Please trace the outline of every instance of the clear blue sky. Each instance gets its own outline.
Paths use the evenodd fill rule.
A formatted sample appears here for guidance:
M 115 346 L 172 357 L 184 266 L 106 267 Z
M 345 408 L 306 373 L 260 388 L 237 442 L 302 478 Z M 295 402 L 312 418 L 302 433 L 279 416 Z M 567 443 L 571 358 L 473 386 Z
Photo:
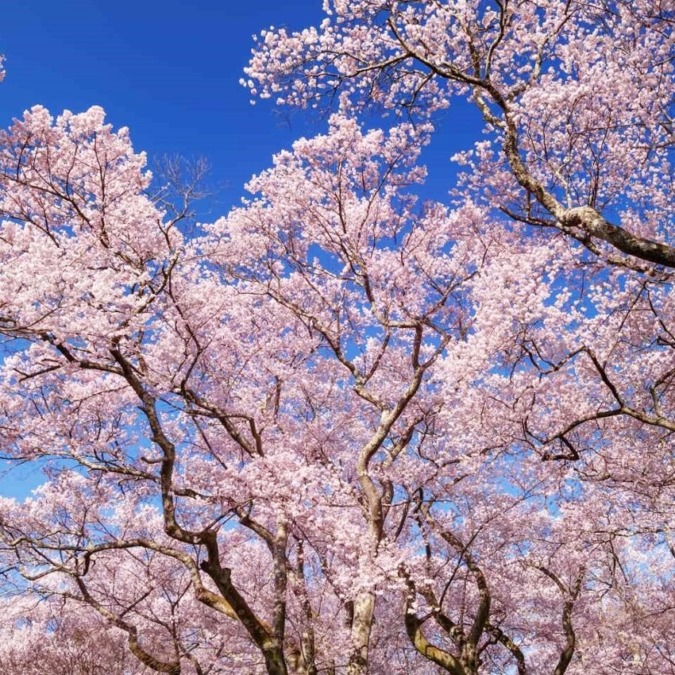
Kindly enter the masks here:
M 239 198 L 242 184 L 254 173 L 266 167 L 273 152 L 288 145 L 301 133 L 313 133 L 311 128 L 298 129 L 305 117 L 294 115 L 290 124 L 271 104 L 250 106 L 248 92 L 238 84 L 252 47 L 252 35 L 271 25 L 300 28 L 315 22 L 321 17 L 321 0 L 193 0 L 189 3 L 176 0 L 9 0 L 4 4 L 0 24 L 0 52 L 6 55 L 7 78 L 0 88 L 0 125 L 4 127 L 25 109 L 39 102 L 55 114 L 66 108 L 76 112 L 95 104 L 103 106 L 114 126 L 130 126 L 134 148 L 146 150 L 151 157 L 165 153 L 208 157 L 212 166 L 212 179 L 219 184 L 230 185 L 223 195 L 223 208 Z
M 146 150 L 151 158 L 166 154 L 208 158 L 212 167 L 211 179 L 217 186 L 226 186 L 204 217 L 219 216 L 241 197 L 243 184 L 250 176 L 268 166 L 272 153 L 290 145 L 294 138 L 323 131 L 322 121 L 303 113 L 275 110 L 269 101 L 251 107 L 247 91 L 238 84 L 252 47 L 252 35 L 271 25 L 297 29 L 319 22 L 322 17 L 321 0 L 193 0 L 189 3 L 176 0 L 6 0 L 0 22 L 0 52 L 6 55 L 7 78 L 0 88 L 0 126 L 4 127 L 25 109 L 40 103 L 56 114 L 67 108 L 77 113 L 95 104 L 103 106 L 114 126 L 129 126 L 136 150 Z M 445 126 L 446 142 L 434 145 L 425 155 L 426 160 L 439 166 L 440 172 L 432 174 L 429 187 L 437 199 L 446 195 L 450 174 L 448 158 L 459 146 L 467 147 L 466 130 L 477 130 L 461 113 Z

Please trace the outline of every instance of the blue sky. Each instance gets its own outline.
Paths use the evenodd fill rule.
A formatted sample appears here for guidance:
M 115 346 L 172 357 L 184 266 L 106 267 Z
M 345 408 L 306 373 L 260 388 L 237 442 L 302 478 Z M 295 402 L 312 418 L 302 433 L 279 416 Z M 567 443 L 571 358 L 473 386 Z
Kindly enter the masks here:
M 271 25 L 297 29 L 319 22 L 322 17 L 321 0 L 296 0 L 272 1 L 194 0 L 190 3 L 177 0 L 119 0 L 115 2 L 99 0 L 7 0 L 0 24 L 0 52 L 6 55 L 7 78 L 0 88 L 0 126 L 5 127 L 30 106 L 40 103 L 56 114 L 67 108 L 77 113 L 95 104 L 103 106 L 114 126 L 130 126 L 135 149 L 147 151 L 150 158 L 168 154 L 207 158 L 212 166 L 211 181 L 222 190 L 202 215 L 210 221 L 239 201 L 245 180 L 269 165 L 272 153 L 290 145 L 295 137 L 322 132 L 325 124 L 318 116 L 276 109 L 268 100 L 251 107 L 247 91 L 238 83 L 251 51 L 253 34 Z M 445 125 L 446 143 L 429 148 L 424 158 L 441 169 L 430 177 L 429 194 L 442 199 L 447 192 L 451 168 L 447 159 L 460 146 L 470 145 L 465 131 L 477 129 L 461 112 Z
M 300 29 L 321 17 L 321 0 L 239 1 L 194 0 L 189 3 L 176 0 L 118 0 L 114 2 L 98 0 L 10 0 L 4 5 L 0 31 L 0 52 L 6 55 L 7 78 L 0 88 L 0 124 L 4 127 L 25 109 L 39 103 L 56 113 L 66 109 L 78 112 L 94 104 L 103 106 L 114 126 L 129 126 L 136 150 L 145 149 L 151 157 L 167 153 L 210 159 L 213 182 L 228 186 L 222 194 L 223 210 L 241 195 L 241 186 L 252 174 L 266 167 L 273 152 L 289 145 L 295 137 L 323 128 L 319 120 L 299 130 L 303 117 L 295 114 L 291 123 L 269 105 L 250 106 L 248 92 L 238 84 L 252 47 L 252 35 L 273 24 Z

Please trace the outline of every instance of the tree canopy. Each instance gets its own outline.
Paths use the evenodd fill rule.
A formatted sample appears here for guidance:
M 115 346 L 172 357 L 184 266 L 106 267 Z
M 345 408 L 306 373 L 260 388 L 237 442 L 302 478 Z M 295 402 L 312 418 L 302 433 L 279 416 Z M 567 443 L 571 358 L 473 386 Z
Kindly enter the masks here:
M 188 227 L 190 187 L 180 195 L 152 182 L 144 155 L 133 150 L 127 129 L 113 130 L 100 108 L 55 117 L 36 106 L 0 135 L 0 453 L 9 460 L 44 466 L 45 483 L 24 500 L 0 498 L 0 534 L 3 577 L 0 664 L 6 673 L 180 673 L 540 675 L 675 673 L 675 453 L 675 323 L 672 146 L 674 7 L 671 1 L 507 0 L 326 0 L 323 24 L 297 33 L 271 28 L 260 36 L 243 81 L 254 96 L 326 111 L 326 132 L 299 140 L 246 185 L 251 197 L 221 219 Z M 453 157 L 463 168 L 445 203 L 425 201 L 420 153 L 427 144 L 443 144 L 433 125 L 457 99 L 468 99 L 486 126 L 472 149 Z

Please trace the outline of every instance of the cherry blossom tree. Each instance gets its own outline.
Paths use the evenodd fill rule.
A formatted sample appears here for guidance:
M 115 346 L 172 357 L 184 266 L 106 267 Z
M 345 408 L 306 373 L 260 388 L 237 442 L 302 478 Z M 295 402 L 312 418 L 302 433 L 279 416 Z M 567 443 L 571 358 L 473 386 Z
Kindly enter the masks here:
M 328 18 L 318 30 L 266 32 L 247 73 L 261 93 L 304 105 L 336 92 L 339 105 L 324 134 L 298 141 L 248 184 L 250 198 L 217 222 L 184 228 L 189 204 L 152 185 L 143 154 L 134 153 L 127 129 L 113 131 L 100 108 L 54 118 L 38 106 L 0 136 L 0 332 L 4 338 L 0 380 L 0 451 L 7 460 L 43 466 L 46 483 L 24 500 L 0 499 L 0 531 L 4 600 L 0 662 L 5 672 L 81 672 L 252 673 L 602 674 L 675 672 L 673 408 L 674 338 L 669 233 L 672 9 L 667 3 L 503 2 L 327 2 Z M 487 137 L 457 158 L 465 168 L 448 204 L 422 201 L 420 151 L 435 138 L 432 123 L 454 96 L 469 96 L 486 119 Z M 378 130 L 359 120 L 360 109 L 371 103 L 410 115 Z
M 117 675 L 138 670 L 136 659 L 125 648 L 124 642 L 118 639 L 115 628 L 94 612 L 88 612 L 81 607 L 76 611 L 54 598 L 45 598 L 38 600 L 34 597 L 18 595 L 2 602 L 2 620 L 0 624 L 0 663 L 5 672 L 38 675 L 48 672 L 58 675 L 83 675 L 106 672 Z
M 292 33 L 282 30 L 264 31 L 247 71 L 251 93 L 298 105 L 316 105 L 323 95 L 337 93 L 344 109 L 373 102 L 386 109 L 428 118 L 460 97 L 469 98 L 485 122 L 489 140 L 479 141 L 473 151 L 458 158 L 472 167 L 471 178 L 464 187 L 514 219 L 566 233 L 605 258 L 636 258 L 673 268 L 675 257 L 667 229 L 672 200 L 668 154 L 673 142 L 673 5 L 667 0 L 610 1 L 592 2 L 587 0 L 520 2 L 509 0 L 427 1 L 367 0 L 357 1 L 325 0 L 326 18 L 319 27 Z

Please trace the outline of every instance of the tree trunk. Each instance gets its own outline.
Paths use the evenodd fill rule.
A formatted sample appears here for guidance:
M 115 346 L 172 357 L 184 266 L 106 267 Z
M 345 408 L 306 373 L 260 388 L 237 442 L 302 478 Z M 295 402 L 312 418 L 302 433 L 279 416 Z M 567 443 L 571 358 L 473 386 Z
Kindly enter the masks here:
M 365 675 L 368 671 L 368 656 L 369 642 L 375 606 L 375 594 L 371 591 L 364 591 L 357 596 L 354 605 L 354 615 L 351 630 L 352 653 L 349 660 L 347 672 L 348 675 Z

